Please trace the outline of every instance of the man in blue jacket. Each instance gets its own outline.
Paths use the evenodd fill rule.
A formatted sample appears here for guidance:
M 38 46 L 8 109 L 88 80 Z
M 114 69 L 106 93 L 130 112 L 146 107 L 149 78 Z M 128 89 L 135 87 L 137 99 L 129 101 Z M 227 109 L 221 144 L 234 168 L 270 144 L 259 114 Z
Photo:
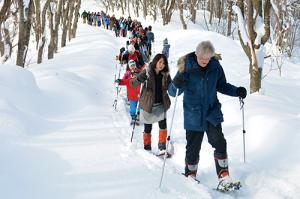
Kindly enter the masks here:
M 185 176 L 196 178 L 197 169 L 199 160 L 199 154 L 204 133 L 206 131 L 208 141 L 215 150 L 214 154 L 216 170 L 220 182 L 226 182 L 231 181 L 229 177 L 226 140 L 223 135 L 221 123 L 223 122 L 223 115 L 221 109 L 221 104 L 217 97 L 217 92 L 227 95 L 245 98 L 247 94 L 245 87 L 237 87 L 227 83 L 223 69 L 218 60 L 214 57 L 215 51 L 213 46 L 210 41 L 203 41 L 197 46 L 196 51 L 188 54 L 178 60 L 178 71 L 169 87 L 169 94 L 175 97 L 177 88 L 179 89 L 179 95 L 184 92 L 183 102 L 184 118 L 184 127 L 186 130 L 186 138 L 187 142 L 186 146 L 185 167 Z

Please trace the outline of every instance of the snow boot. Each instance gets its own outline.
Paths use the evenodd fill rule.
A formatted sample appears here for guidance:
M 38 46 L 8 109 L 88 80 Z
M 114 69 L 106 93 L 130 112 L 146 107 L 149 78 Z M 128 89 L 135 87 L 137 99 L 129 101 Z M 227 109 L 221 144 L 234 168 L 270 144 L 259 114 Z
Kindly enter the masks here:
M 143 135 L 144 147 L 144 149 L 150 151 L 151 149 L 151 133 L 145 133 L 144 131 Z
M 185 172 L 183 174 L 186 176 L 184 177 L 191 178 L 199 183 L 200 181 L 196 179 L 198 164 L 186 164 L 185 167 Z
M 216 170 L 219 180 L 220 179 L 226 176 L 229 176 L 228 165 L 228 161 L 227 154 L 221 154 L 215 153 L 214 155 Z
M 161 130 L 160 128 L 159 132 L 159 136 L 158 149 L 161 150 L 166 150 L 167 133 L 167 130 Z
M 164 130 L 160 129 L 159 132 L 159 138 L 158 147 L 159 151 L 157 155 L 158 156 L 164 156 L 166 152 L 167 152 L 167 157 L 169 158 L 173 155 L 169 153 L 170 152 L 166 151 L 166 147 L 167 135 L 167 130 Z

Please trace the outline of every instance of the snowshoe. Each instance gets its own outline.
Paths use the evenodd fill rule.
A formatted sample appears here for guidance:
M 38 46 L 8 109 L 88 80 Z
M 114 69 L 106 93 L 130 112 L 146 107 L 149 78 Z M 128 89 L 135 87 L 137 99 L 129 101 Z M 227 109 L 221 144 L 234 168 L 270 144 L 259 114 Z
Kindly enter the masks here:
M 199 181 L 196 177 L 196 173 L 187 174 L 185 173 L 180 173 L 186 177 L 186 178 L 191 179 L 198 183 L 200 183 L 200 179 Z
M 240 181 L 232 181 L 229 176 L 226 176 L 222 178 L 219 181 L 219 183 L 216 189 L 217 191 L 224 192 L 230 192 L 238 190 L 241 188 L 241 184 Z
M 167 150 L 159 150 L 159 151 L 156 155 L 157 157 L 164 158 L 166 151 Z M 172 156 L 172 154 L 168 152 L 167 153 L 167 158 L 171 158 Z

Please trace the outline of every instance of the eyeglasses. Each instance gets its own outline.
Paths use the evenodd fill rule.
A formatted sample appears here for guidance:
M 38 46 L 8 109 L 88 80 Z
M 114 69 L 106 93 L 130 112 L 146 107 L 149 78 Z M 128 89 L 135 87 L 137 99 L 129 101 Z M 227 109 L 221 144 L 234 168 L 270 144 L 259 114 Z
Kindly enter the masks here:
M 210 57 L 206 57 L 198 56 L 200 57 L 196 57 L 201 61 L 208 61 L 212 58 Z

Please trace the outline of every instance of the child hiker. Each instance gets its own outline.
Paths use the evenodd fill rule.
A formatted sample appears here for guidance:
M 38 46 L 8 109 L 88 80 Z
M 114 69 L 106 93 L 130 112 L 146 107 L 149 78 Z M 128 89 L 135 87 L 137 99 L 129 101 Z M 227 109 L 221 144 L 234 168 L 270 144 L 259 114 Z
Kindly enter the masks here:
M 139 108 L 137 107 L 139 96 L 140 90 L 140 86 L 134 87 L 133 88 L 130 84 L 130 80 L 136 76 L 139 72 L 139 71 L 136 66 L 136 62 L 133 60 L 129 60 L 128 64 L 129 68 L 130 69 L 126 71 L 122 79 L 117 79 L 116 82 L 117 83 L 120 85 L 125 85 L 127 88 L 127 95 L 130 105 L 129 111 L 131 118 L 131 123 L 130 123 L 132 126 L 135 121 L 137 126 L 138 124 L 139 126 L 138 120 L 139 122 L 138 114 L 139 116 Z

